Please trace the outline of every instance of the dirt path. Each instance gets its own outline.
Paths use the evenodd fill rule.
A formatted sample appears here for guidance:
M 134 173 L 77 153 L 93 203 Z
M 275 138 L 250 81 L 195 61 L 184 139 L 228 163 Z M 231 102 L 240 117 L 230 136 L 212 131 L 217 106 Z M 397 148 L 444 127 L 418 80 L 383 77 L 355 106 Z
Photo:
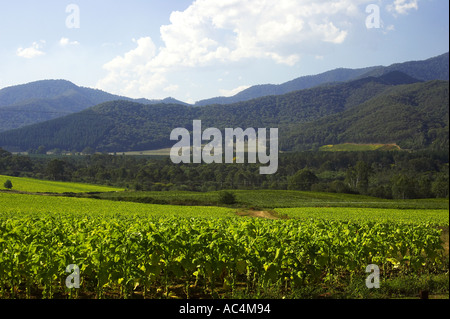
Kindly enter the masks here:
M 263 218 L 272 219 L 279 219 L 278 217 L 274 216 L 271 212 L 267 211 L 260 211 L 250 210 L 247 210 L 243 211 L 238 211 L 237 214 L 239 216 L 246 216 Z

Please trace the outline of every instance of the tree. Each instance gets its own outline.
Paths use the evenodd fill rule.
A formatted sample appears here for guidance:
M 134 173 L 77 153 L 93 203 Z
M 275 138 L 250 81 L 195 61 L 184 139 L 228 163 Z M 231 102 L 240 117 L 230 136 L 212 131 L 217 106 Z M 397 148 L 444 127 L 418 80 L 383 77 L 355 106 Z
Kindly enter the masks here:
M 47 172 L 53 179 L 54 180 L 62 180 L 64 179 L 65 163 L 64 161 L 56 159 L 55 159 L 48 163 L 47 168 Z
M 89 147 L 85 147 L 82 151 L 82 154 L 87 155 L 91 155 L 95 153 L 95 150 L 91 147 L 87 146 Z
M 236 203 L 236 197 L 233 193 L 226 191 L 220 191 L 219 194 L 219 203 L 227 205 L 231 205 Z
M 12 189 L 13 186 L 11 181 L 9 180 L 8 180 L 4 183 L 4 187 L 9 190 Z
M 394 176 L 391 181 L 392 185 L 392 192 L 393 198 L 398 199 L 412 199 L 416 197 L 415 188 L 415 183 L 414 179 L 404 174 L 399 174 L 395 176 Z
M 36 152 L 36 154 L 41 154 L 45 155 L 46 154 L 46 150 L 45 146 L 41 145 L 42 146 L 39 146 Z
M 448 174 L 440 174 L 432 184 L 432 191 L 435 195 L 436 197 L 441 198 L 448 198 L 449 196 L 449 178 Z
M 318 177 L 310 170 L 306 168 L 305 169 L 299 170 L 290 180 L 289 185 L 289 189 L 296 190 L 309 191 L 311 190 L 311 186 L 319 181 Z
M 366 162 L 362 161 L 358 161 L 354 167 L 350 167 L 347 171 L 345 180 L 352 189 L 361 193 L 366 193 L 368 188 L 369 176 L 371 173 L 371 168 Z

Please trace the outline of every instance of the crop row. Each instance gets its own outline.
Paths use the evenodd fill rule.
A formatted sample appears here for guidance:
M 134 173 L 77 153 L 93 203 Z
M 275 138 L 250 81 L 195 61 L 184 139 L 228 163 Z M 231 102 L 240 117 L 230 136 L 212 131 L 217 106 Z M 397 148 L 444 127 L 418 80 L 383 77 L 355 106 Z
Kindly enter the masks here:
M 13 217 L 19 215 L 35 216 L 39 214 L 53 214 L 57 216 L 62 212 L 78 215 L 79 214 L 85 214 L 90 216 L 99 215 L 103 218 L 118 215 L 138 214 L 144 217 L 152 216 L 157 217 L 166 217 L 170 216 L 183 217 L 229 217 L 234 216 L 235 209 L 220 207 L 192 206 L 159 205 L 127 202 L 111 201 L 86 198 L 63 197 L 21 194 L 16 194 L 0 193 L 0 218 Z
M 377 264 L 385 275 L 395 272 L 420 272 L 433 270 L 442 265 L 442 244 L 439 230 L 426 224 L 414 225 L 369 222 L 361 223 L 305 219 L 301 220 L 269 220 L 246 218 L 215 218 L 146 217 L 135 214 L 109 216 L 105 218 L 100 215 L 66 214 L 12 215 L 0 217 L 0 283 L 2 298 L 41 296 L 47 298 L 74 296 L 82 294 L 103 298 L 114 292 L 124 299 L 138 293 L 150 298 L 161 293 L 168 296 L 173 287 L 182 285 L 186 297 L 191 296 L 191 291 L 198 289 L 215 297 L 218 287 L 234 290 L 238 285 L 248 290 L 276 285 L 290 289 L 304 285 L 321 283 L 331 275 L 344 274 L 364 275 L 367 264 Z M 66 266 L 76 264 L 80 270 L 80 289 L 67 289 L 65 282 L 67 277 Z
M 405 223 L 412 224 L 422 223 L 423 221 L 440 226 L 449 226 L 449 213 L 448 209 L 403 209 L 371 208 L 341 207 L 297 207 L 295 208 L 277 208 L 274 210 L 282 216 L 299 219 L 315 219 L 319 218 L 329 220 L 362 222 L 370 220 L 374 221 L 383 222 Z

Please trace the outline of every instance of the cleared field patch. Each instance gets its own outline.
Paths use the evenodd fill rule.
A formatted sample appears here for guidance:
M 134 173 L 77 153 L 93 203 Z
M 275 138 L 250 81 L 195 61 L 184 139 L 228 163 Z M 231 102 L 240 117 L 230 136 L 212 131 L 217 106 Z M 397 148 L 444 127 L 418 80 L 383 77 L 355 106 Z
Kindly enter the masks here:
M 333 151 L 331 152 L 340 151 L 370 151 L 381 150 L 385 151 L 390 150 L 401 150 L 401 149 L 398 145 L 394 144 L 367 144 L 347 143 L 342 143 L 344 144 L 329 145 L 325 145 L 319 148 L 320 151 Z
M 5 180 L 10 180 L 13 186 L 12 190 L 14 191 L 36 193 L 70 193 L 93 192 L 110 192 L 123 191 L 123 188 L 117 188 L 105 186 L 80 183 L 62 182 L 42 180 L 20 177 L 15 177 L 0 175 L 0 190 L 7 190 L 4 186 Z

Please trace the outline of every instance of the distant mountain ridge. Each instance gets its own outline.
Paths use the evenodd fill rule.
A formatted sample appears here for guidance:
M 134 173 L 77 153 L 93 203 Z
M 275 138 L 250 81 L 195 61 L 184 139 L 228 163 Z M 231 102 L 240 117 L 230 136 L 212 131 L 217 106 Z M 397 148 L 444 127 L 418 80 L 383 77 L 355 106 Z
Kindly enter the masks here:
M 202 106 L 216 104 L 230 104 L 238 102 L 250 100 L 255 98 L 273 95 L 281 95 L 295 91 L 310 88 L 327 83 L 342 82 L 356 78 L 378 67 L 371 67 L 373 68 L 353 69 L 349 69 L 341 68 L 329 71 L 316 75 L 303 76 L 279 85 L 269 84 L 256 85 L 242 91 L 231 97 L 216 97 L 199 101 L 195 103 L 195 106 Z
M 360 78 L 372 76 L 378 77 L 393 71 L 400 71 L 414 78 L 425 81 L 434 80 L 449 80 L 449 52 L 421 61 L 410 61 L 401 63 L 397 63 L 389 66 L 378 66 L 356 69 L 339 68 L 316 75 L 303 76 L 279 85 L 269 84 L 252 86 L 231 97 L 218 97 L 202 100 L 195 103 L 195 106 L 201 106 L 215 104 L 229 104 L 269 95 L 280 95 L 295 91 L 314 87 L 320 85 L 331 83 L 350 81 Z
M 246 118 L 245 114 L 236 115 L 221 107 L 222 115 L 234 119 L 240 118 L 245 121 L 241 124 L 234 121 L 228 121 L 240 125 L 249 124 L 253 125 L 260 117 L 252 113 L 256 109 L 270 104 L 275 110 L 267 109 L 266 113 L 271 114 L 278 109 L 278 101 L 287 101 L 288 113 L 297 107 L 301 108 L 301 115 L 305 106 L 316 105 L 317 109 L 312 111 L 309 115 L 300 117 L 299 121 L 314 121 L 318 109 L 321 116 L 329 114 L 330 110 L 334 112 L 344 105 L 341 101 L 337 101 L 337 106 L 330 104 L 338 93 L 328 97 L 330 101 L 326 100 L 322 93 L 313 93 L 319 96 L 317 100 L 306 98 L 310 92 L 325 92 L 323 91 L 306 91 L 316 88 L 325 88 L 347 83 L 354 87 L 359 83 L 372 82 L 378 85 L 388 85 L 409 84 L 419 81 L 440 80 L 449 81 L 449 52 L 426 60 L 397 63 L 387 67 L 377 66 L 358 69 L 335 69 L 321 74 L 301 77 L 279 85 L 258 85 L 243 91 L 232 97 L 223 98 L 219 97 L 197 102 L 197 108 L 206 103 L 209 110 L 201 110 L 205 120 L 209 120 L 207 114 L 217 111 L 215 106 L 225 104 L 242 113 L 241 107 L 247 107 L 254 118 Z M 103 103 L 115 101 L 128 101 L 135 102 L 145 105 L 181 105 L 192 109 L 192 105 L 170 98 L 162 100 L 134 99 L 112 94 L 99 90 L 81 87 L 65 80 L 43 80 L 26 84 L 9 87 L 0 90 L 0 132 L 4 132 L 63 117 L 77 113 Z M 364 98 L 372 97 L 373 92 L 367 91 L 353 96 L 348 99 L 354 104 L 363 103 Z M 286 115 L 280 113 L 271 120 L 272 124 L 285 123 Z M 163 108 L 160 113 L 168 117 L 173 116 Z M 290 97 L 297 96 L 304 98 L 299 102 Z M 171 122 L 163 117 L 159 119 L 167 123 Z M 150 147 L 156 147 L 154 143 L 147 144 Z M 133 147 L 137 143 L 129 142 Z M 110 145 L 117 144 L 111 141 Z M 316 101 L 322 102 L 320 106 Z M 300 94 L 295 92 L 304 91 Z
M 0 132 L 42 122 L 69 114 L 81 111 L 98 104 L 110 101 L 117 100 L 137 101 L 144 104 L 173 103 L 186 104 L 171 98 L 167 98 L 163 100 L 133 99 L 126 97 L 112 94 L 96 89 L 80 87 L 67 80 L 42 80 L 25 84 L 5 88 L 0 91 Z
M 192 131 L 192 120 L 202 119 L 202 128 L 216 127 L 222 130 L 228 127 L 255 127 L 279 127 L 280 150 L 287 151 L 316 149 L 322 145 L 350 142 L 385 143 L 397 143 L 401 148 L 422 149 L 433 147 L 440 149 L 448 147 L 448 81 L 420 81 L 399 71 L 394 71 L 379 77 L 367 77 L 348 82 L 324 85 L 280 95 L 273 95 L 227 105 L 215 105 L 194 107 L 178 104 L 143 104 L 130 101 L 118 100 L 103 103 L 77 113 L 22 128 L 0 133 L 0 147 L 13 151 L 25 151 L 43 146 L 48 150 L 55 149 L 81 151 L 88 146 L 98 151 L 113 152 L 138 151 L 171 147 L 174 143 L 170 138 L 170 132 L 177 127 L 184 127 Z

